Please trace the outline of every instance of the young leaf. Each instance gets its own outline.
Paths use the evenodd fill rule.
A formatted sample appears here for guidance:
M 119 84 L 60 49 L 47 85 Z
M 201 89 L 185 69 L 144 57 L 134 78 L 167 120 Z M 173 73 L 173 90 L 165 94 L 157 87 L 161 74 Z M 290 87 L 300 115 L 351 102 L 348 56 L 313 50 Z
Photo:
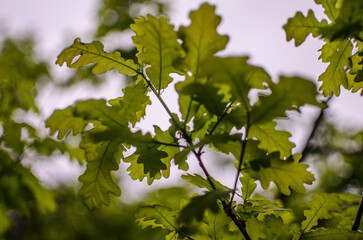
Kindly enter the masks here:
M 177 41 L 177 34 L 174 30 L 173 25 L 170 25 L 165 17 L 156 18 L 148 14 L 147 21 L 143 16 L 139 19 L 135 19 L 135 23 L 130 25 L 130 27 L 137 35 L 133 37 L 133 41 L 139 52 L 137 56 L 141 63 L 151 65 L 146 70 L 147 75 L 157 90 L 165 89 L 173 79 L 168 75 L 179 71 L 173 67 L 173 63 L 180 57 L 182 49 L 180 45 Z
M 323 83 L 319 89 L 323 91 L 323 95 L 327 97 L 328 96 L 332 96 L 332 94 L 339 95 L 340 93 L 340 88 L 341 84 L 344 88 L 348 88 L 348 85 L 345 67 L 349 65 L 349 58 L 352 53 L 352 44 L 349 40 L 341 41 L 337 47 L 337 51 L 334 52 L 334 54 L 326 58 L 327 61 L 330 62 L 325 72 L 321 75 L 320 75 L 318 80 Z
M 71 46 L 63 50 L 55 63 L 61 66 L 66 63 L 68 67 L 73 68 L 80 68 L 92 63 L 96 63 L 92 70 L 93 74 L 101 74 L 113 69 L 118 69 L 120 74 L 123 74 L 132 76 L 138 74 L 138 65 L 131 60 L 125 61 L 121 56 L 120 52 L 116 51 L 113 53 L 107 53 L 104 51 L 104 47 L 102 43 L 98 41 L 95 41 L 91 43 L 82 43 L 78 37 Z
M 167 169 L 166 165 L 160 160 L 168 156 L 168 154 L 162 151 L 158 150 L 159 145 L 157 144 L 153 144 L 155 145 L 149 145 L 139 146 L 134 154 L 140 155 L 139 156 L 137 162 L 137 163 L 145 165 L 144 166 L 144 174 L 148 174 L 151 176 L 149 177 L 153 177 L 158 173 L 160 173 L 160 170 L 164 170 Z
M 101 204 L 110 205 L 110 198 L 109 194 L 111 193 L 117 196 L 121 196 L 121 191 L 118 185 L 113 180 L 111 176 L 111 171 L 118 170 L 120 160 L 122 156 L 122 152 L 126 150 L 119 141 L 104 141 L 95 143 L 87 136 L 100 129 L 96 128 L 87 132 L 80 143 L 80 147 L 85 150 L 87 163 L 87 168 L 83 174 L 79 177 L 79 181 L 83 183 L 81 188 L 79 191 L 79 195 L 83 198 L 85 203 L 90 209 L 99 208 Z
M 303 232 L 309 231 L 310 229 L 318 224 L 318 220 L 321 219 L 328 219 L 333 217 L 332 212 L 339 212 L 343 209 L 341 209 L 342 201 L 337 194 L 331 194 L 321 193 L 323 194 L 314 195 L 312 201 L 308 203 L 309 209 L 310 210 L 304 210 L 304 215 L 306 218 L 302 223 L 302 228 Z
M 303 193 L 305 192 L 304 184 L 311 184 L 315 180 L 314 175 L 305 169 L 309 166 L 306 164 L 300 163 L 294 160 L 292 156 L 285 160 L 279 159 L 279 153 L 274 153 L 276 154 L 271 154 L 264 159 L 260 159 L 254 160 L 249 162 L 244 170 L 254 179 L 260 180 L 261 186 L 265 189 L 269 188 L 270 182 L 274 182 L 277 186 L 282 194 L 290 195 L 290 187 L 294 188 L 296 192 Z
M 319 37 L 321 34 L 321 29 L 322 29 L 328 26 L 327 20 L 323 20 L 320 22 L 316 19 L 314 14 L 312 10 L 309 10 L 307 16 L 305 17 L 301 12 L 297 12 L 297 13 L 293 18 L 289 18 L 287 23 L 283 27 L 286 33 L 287 42 L 294 38 L 295 42 L 295 46 L 298 46 L 302 44 L 310 33 L 314 37 Z
M 341 239 L 358 240 L 363 239 L 363 233 L 359 232 L 352 232 L 346 229 L 334 228 L 327 229 L 323 228 L 318 228 L 311 231 L 304 233 L 300 239 L 305 240 L 305 239 L 312 240 L 341 240 Z
M 189 203 L 180 211 L 179 216 L 177 220 L 182 223 L 188 223 L 195 219 L 198 221 L 202 221 L 202 220 L 204 216 L 204 212 L 208 209 L 210 209 L 213 213 L 217 213 L 219 211 L 219 207 L 217 201 L 217 200 L 225 198 L 229 196 L 230 191 L 222 190 L 214 190 L 216 191 L 212 191 L 208 192 L 204 195 L 193 197 Z

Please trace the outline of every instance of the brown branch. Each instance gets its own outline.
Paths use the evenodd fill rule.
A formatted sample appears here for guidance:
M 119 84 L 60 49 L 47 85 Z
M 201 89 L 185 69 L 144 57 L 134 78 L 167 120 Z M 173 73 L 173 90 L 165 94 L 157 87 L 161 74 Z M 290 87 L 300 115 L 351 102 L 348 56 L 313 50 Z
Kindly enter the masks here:
M 363 213 L 363 194 L 362 192 L 362 197 L 358 208 L 356 216 L 353 223 L 352 230 L 353 231 L 357 231 L 359 229 L 360 223 L 361 218 Z

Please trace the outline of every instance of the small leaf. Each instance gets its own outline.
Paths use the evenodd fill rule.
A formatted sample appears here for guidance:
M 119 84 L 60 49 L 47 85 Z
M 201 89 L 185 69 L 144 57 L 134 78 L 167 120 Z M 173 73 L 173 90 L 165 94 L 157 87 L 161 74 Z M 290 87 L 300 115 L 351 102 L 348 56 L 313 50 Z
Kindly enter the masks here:
M 251 178 L 247 173 L 243 173 L 243 175 L 244 176 L 240 177 L 240 181 L 242 185 L 242 197 L 244 201 L 245 204 L 249 199 L 253 193 L 257 186 L 254 179 Z
M 304 233 L 300 239 L 305 240 L 305 239 L 312 240 L 340 240 L 344 239 L 355 240 L 359 240 L 363 239 L 363 233 L 359 232 L 352 232 L 346 229 L 334 228 L 327 229 L 323 228 L 318 228 L 311 231 Z
M 302 223 L 302 228 L 303 232 L 309 231 L 310 229 L 318 224 L 318 220 L 321 219 L 328 219 L 333 217 L 332 212 L 341 212 L 341 206 L 343 202 L 342 201 L 337 194 L 329 194 L 321 193 L 323 194 L 314 195 L 312 201 L 308 203 L 309 209 L 310 210 L 304 210 L 304 215 L 306 218 Z
M 267 158 L 263 159 L 255 160 L 249 162 L 247 167 L 242 171 L 246 171 L 251 177 L 255 179 L 260 180 L 261 185 L 264 189 L 268 189 L 270 182 L 274 182 L 277 186 L 282 194 L 290 195 L 290 187 L 294 188 L 296 192 L 303 193 L 305 192 L 304 184 L 311 184 L 315 180 L 314 175 L 305 169 L 309 166 L 306 164 L 300 163 L 293 160 L 293 156 L 286 160 L 280 160 L 277 153 L 273 154 L 270 154 Z
M 306 15 L 306 18 L 301 12 L 297 12 L 295 16 L 293 18 L 289 18 L 287 23 L 283 27 L 286 33 L 287 42 L 294 38 L 295 42 L 295 46 L 298 46 L 302 44 L 310 33 L 314 37 L 319 37 L 321 34 L 321 29 L 323 29 L 328 26 L 327 20 L 323 20 L 320 22 L 316 19 L 313 11 L 309 9 L 307 17 Z
M 75 107 L 71 106 L 63 110 L 55 110 L 51 116 L 46 120 L 46 127 L 51 129 L 50 130 L 50 135 L 52 135 L 56 132 L 58 131 L 57 138 L 60 139 L 64 138 L 64 137 L 68 132 L 72 130 L 73 131 L 73 135 L 76 135 L 80 133 L 86 126 L 89 122 L 78 116 L 74 116 L 73 112 Z
M 182 175 L 181 178 L 186 181 L 193 185 L 194 185 L 200 188 L 205 188 L 210 191 L 214 190 L 213 189 L 210 184 L 208 180 L 197 174 L 194 175 L 188 174 L 184 175 Z M 214 185 L 216 189 L 226 189 L 224 190 L 230 189 L 219 182 L 214 179 L 215 178 L 210 177 L 210 178 Z
M 333 23 L 335 23 L 336 20 L 339 16 L 340 10 L 336 7 L 339 0 L 315 0 L 315 3 L 318 4 L 322 5 L 323 9 L 324 7 L 324 12 Z
M 144 165 L 144 173 L 146 174 L 150 174 L 151 177 L 153 177 L 158 173 L 160 173 L 160 170 L 164 170 L 167 169 L 166 165 L 160 159 L 168 157 L 168 154 L 164 152 L 157 149 L 160 146 L 156 144 L 154 145 L 139 146 L 134 154 L 138 154 L 139 156 L 137 162 Z
M 143 206 L 138 209 L 135 216 L 136 220 L 138 223 L 143 229 L 150 226 L 151 228 L 159 227 L 170 230 L 171 231 L 178 231 L 178 225 L 176 221 L 177 213 L 173 210 L 167 207 L 159 205 L 152 205 L 150 206 Z
M 210 209 L 213 213 L 217 213 L 219 211 L 219 207 L 217 201 L 217 200 L 225 198 L 229 196 L 230 191 L 222 190 L 214 190 L 216 191 L 212 191 L 208 192 L 204 195 L 193 197 L 189 203 L 180 211 L 179 216 L 177 220 L 182 223 L 188 223 L 195 219 L 198 221 L 202 221 L 202 220 L 204 216 L 204 212 L 208 209 Z
M 105 52 L 103 44 L 99 41 L 95 41 L 91 43 L 82 43 L 78 37 L 71 46 L 63 50 L 55 63 L 61 66 L 66 63 L 68 67 L 73 68 L 80 68 L 92 63 L 96 63 L 92 70 L 93 74 L 101 74 L 113 69 L 118 69 L 120 74 L 123 74 L 132 76 L 138 74 L 138 65 L 131 60 L 125 61 L 121 56 L 120 52 L 116 51 L 110 54 Z
M 320 75 L 318 80 L 322 82 L 322 84 L 319 90 L 322 90 L 324 96 L 332 96 L 332 93 L 339 97 L 340 91 L 340 86 L 343 86 L 344 88 L 348 88 L 348 84 L 347 79 L 345 67 L 349 65 L 349 58 L 352 53 L 352 44 L 349 40 L 341 41 L 337 47 L 337 51 L 332 55 L 326 58 L 329 63 L 329 65 L 324 73 Z
M 173 63 L 180 57 L 182 49 L 180 45 L 177 41 L 177 35 L 174 30 L 174 26 L 169 24 L 165 17 L 156 18 L 148 14 L 147 21 L 143 16 L 139 19 L 135 19 L 135 23 L 130 25 L 130 27 L 137 35 L 133 37 L 133 41 L 139 52 L 137 56 L 141 63 L 151 65 L 145 70 L 150 80 L 158 90 L 166 88 L 173 79 L 169 75 L 172 73 L 180 72 L 173 67 Z

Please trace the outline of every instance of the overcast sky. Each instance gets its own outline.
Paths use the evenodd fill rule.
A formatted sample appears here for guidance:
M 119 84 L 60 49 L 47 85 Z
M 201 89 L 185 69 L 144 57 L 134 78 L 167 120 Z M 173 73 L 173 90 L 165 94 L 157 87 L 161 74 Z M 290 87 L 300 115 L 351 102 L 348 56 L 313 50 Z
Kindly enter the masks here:
M 265 67 L 269 74 L 276 80 L 279 75 L 296 75 L 305 77 L 317 83 L 318 76 L 325 70 L 326 65 L 317 60 L 319 55 L 318 51 L 323 43 L 319 40 L 310 38 L 301 46 L 296 48 L 292 42 L 286 42 L 285 34 L 282 28 L 288 18 L 294 16 L 297 10 L 306 14 L 308 9 L 312 9 L 319 18 L 323 17 L 322 9 L 311 0 L 214 0 L 209 2 L 217 5 L 217 13 L 222 16 L 222 22 L 219 29 L 220 33 L 229 35 L 230 39 L 226 49 L 222 54 L 227 55 L 249 55 L 252 63 Z M 96 19 L 98 0 L 64 0 L 60 1 L 44 0 L 0 0 L 0 34 L 23 35 L 27 33 L 33 33 L 37 42 L 37 48 L 39 56 L 53 64 L 61 50 L 72 43 L 75 38 L 79 37 L 85 42 L 93 41 L 92 36 Z M 356 127 L 363 128 L 362 98 L 357 94 L 353 94 L 343 90 L 341 96 L 332 101 L 328 114 L 334 122 L 343 127 Z M 195 9 L 204 1 L 194 0 L 176 0 L 172 1 L 170 17 L 172 23 L 177 26 L 189 24 L 188 13 L 191 9 Z M 286 126 L 295 130 L 293 141 L 298 143 L 304 142 L 305 135 L 308 131 L 316 110 L 307 108 L 305 116 L 293 115 L 294 121 Z M 89 91 L 87 96 L 82 89 L 76 90 L 75 95 L 85 97 L 94 96 L 116 97 L 120 91 L 116 82 L 111 82 L 97 91 Z M 42 103 L 47 102 L 46 114 L 50 114 L 54 108 L 65 107 L 75 101 L 70 97 L 63 94 L 51 105 L 48 101 L 55 92 L 39 96 Z M 55 72 L 59 74 L 68 70 L 52 65 Z M 159 116 L 158 111 L 152 111 L 156 120 Z M 124 41 L 119 44 L 128 44 Z

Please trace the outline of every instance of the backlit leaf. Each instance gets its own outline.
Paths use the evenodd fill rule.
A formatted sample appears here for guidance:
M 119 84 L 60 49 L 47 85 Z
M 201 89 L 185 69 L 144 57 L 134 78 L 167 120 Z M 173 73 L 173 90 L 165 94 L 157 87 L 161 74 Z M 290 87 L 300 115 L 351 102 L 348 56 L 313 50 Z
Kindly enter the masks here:
M 321 29 L 322 29 L 328 26 L 327 20 L 323 20 L 320 22 L 317 20 L 312 10 L 309 10 L 307 16 L 305 17 L 301 12 L 297 12 L 295 16 L 293 18 L 289 18 L 287 23 L 283 27 L 286 33 L 287 42 L 294 38 L 295 42 L 295 46 L 298 46 L 302 44 L 310 33 L 313 37 L 317 37 L 321 35 Z
M 336 20 L 339 16 L 340 11 L 339 10 L 337 7 L 337 4 L 339 0 L 315 0 L 315 3 L 318 4 L 322 5 L 323 9 L 324 7 L 324 12 L 333 23 L 335 23 Z
M 281 193 L 286 195 L 290 195 L 290 187 L 294 188 L 295 192 L 304 193 L 305 189 L 304 184 L 311 184 L 315 180 L 314 175 L 306 170 L 308 164 L 300 163 L 293 159 L 293 156 L 286 160 L 279 159 L 278 154 L 270 154 L 268 158 L 257 160 L 249 161 L 248 166 L 242 171 L 246 171 L 251 177 L 260 181 L 261 185 L 264 189 L 268 189 L 270 182 L 274 182 L 279 189 Z
M 107 53 L 104 51 L 104 47 L 102 43 L 98 41 L 95 41 L 91 43 L 82 43 L 78 37 L 71 46 L 63 50 L 55 63 L 61 66 L 66 63 L 68 67 L 73 68 L 80 68 L 92 63 L 96 64 L 91 71 L 95 74 L 101 74 L 113 69 L 118 69 L 119 73 L 132 76 L 138 74 L 138 65 L 131 60 L 125 61 L 121 56 L 120 52 L 116 51 L 112 53 Z
M 323 91 L 323 96 L 332 96 L 334 93 L 337 97 L 340 93 L 340 86 L 343 86 L 344 88 L 348 88 L 348 84 L 347 79 L 345 67 L 349 65 L 349 58 L 352 53 L 352 44 L 349 40 L 341 41 L 337 47 L 337 51 L 332 55 L 326 58 L 329 63 L 329 65 L 324 73 L 320 75 L 318 80 L 323 83 L 319 89 Z
M 242 185 L 242 197 L 245 203 L 247 202 L 253 193 L 257 186 L 254 179 L 251 178 L 247 173 L 243 173 L 243 175 L 244 176 L 240 177 L 240 181 Z
M 136 220 L 142 228 L 150 227 L 155 228 L 155 227 L 159 227 L 173 231 L 179 230 L 178 229 L 178 225 L 176 221 L 177 213 L 173 210 L 167 207 L 159 205 L 152 205 L 150 206 L 143 206 L 139 208 L 135 216 Z
M 310 229 L 318 224 L 318 220 L 321 219 L 328 219 L 333 217 L 332 212 L 339 212 L 343 209 L 341 209 L 342 201 L 337 194 L 329 194 L 323 193 L 321 194 L 315 195 L 311 198 L 314 199 L 308 203 L 309 208 L 308 210 L 304 210 L 304 215 L 306 218 L 302 223 L 302 228 L 303 232 L 309 231 Z
M 156 18 L 148 14 L 147 19 L 140 17 L 140 19 L 135 19 L 135 23 L 129 27 L 137 34 L 133 37 L 133 41 L 139 52 L 137 56 L 143 64 L 151 65 L 145 70 L 150 80 L 158 90 L 166 88 L 173 79 L 169 75 L 172 73 L 179 72 L 173 66 L 173 64 L 180 56 L 182 49 L 180 45 L 177 41 L 177 34 L 174 30 L 174 26 L 169 24 L 165 17 Z
M 194 185 L 200 188 L 204 188 L 210 191 L 214 190 L 213 189 L 211 186 L 211 185 L 208 180 L 197 174 L 192 175 L 190 174 L 185 174 L 187 175 L 182 175 L 181 178 L 193 185 Z M 212 177 L 210 177 L 210 179 L 213 183 L 216 189 L 225 189 L 225 190 L 229 189 L 229 188 L 223 185 Z
M 110 193 L 120 197 L 121 191 L 119 187 L 112 178 L 111 171 L 116 171 L 119 167 L 119 163 L 122 156 L 122 152 L 126 150 L 120 142 L 116 141 L 104 141 L 95 143 L 86 135 L 91 134 L 99 129 L 96 128 L 87 133 L 80 144 L 80 147 L 85 150 L 87 164 L 87 168 L 83 174 L 79 177 L 79 181 L 83 183 L 81 188 L 79 191 L 79 195 L 83 198 L 85 203 L 90 209 L 99 208 L 101 204 L 110 205 Z

